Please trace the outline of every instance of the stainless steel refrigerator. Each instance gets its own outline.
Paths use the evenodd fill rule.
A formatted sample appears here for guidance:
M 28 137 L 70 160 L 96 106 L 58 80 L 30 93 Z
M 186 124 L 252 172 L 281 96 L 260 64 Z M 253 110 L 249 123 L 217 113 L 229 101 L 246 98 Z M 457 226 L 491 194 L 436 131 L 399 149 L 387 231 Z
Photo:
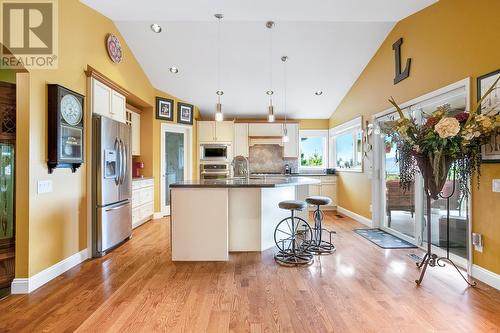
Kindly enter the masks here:
M 131 132 L 130 126 L 116 121 L 106 117 L 94 115 L 93 119 L 92 172 L 93 176 L 92 183 L 92 194 L 94 204 L 92 230 L 92 253 L 94 257 L 100 257 L 130 238 L 132 229 L 131 204 L 131 190 L 132 180 L 130 144 Z

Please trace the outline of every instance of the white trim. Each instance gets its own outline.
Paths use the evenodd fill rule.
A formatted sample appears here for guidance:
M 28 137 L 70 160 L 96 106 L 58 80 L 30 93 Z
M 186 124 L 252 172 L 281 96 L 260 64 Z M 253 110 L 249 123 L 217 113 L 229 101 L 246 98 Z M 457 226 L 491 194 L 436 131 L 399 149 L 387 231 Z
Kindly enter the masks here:
M 335 136 L 358 127 L 361 128 L 362 126 L 362 117 L 360 116 L 351 120 L 329 129 L 329 135 L 331 136 Z
M 329 129 L 329 154 L 330 158 L 329 163 L 330 167 L 334 167 L 339 172 L 350 172 L 363 173 L 364 171 L 363 167 L 364 161 L 363 155 L 360 161 L 360 165 L 352 168 L 342 168 L 338 167 L 336 159 L 336 141 L 338 136 L 347 134 L 351 134 L 353 142 L 353 148 L 352 152 L 354 161 L 357 157 L 356 150 L 356 142 L 358 134 L 363 132 L 363 118 L 360 116 L 337 126 Z M 361 148 L 361 153 L 363 152 L 363 148 Z
M 401 109 L 407 108 L 408 107 L 422 102 L 432 98 L 449 92 L 459 88 L 464 87 L 466 91 L 466 106 L 467 104 L 470 110 L 470 76 L 461 80 L 444 87 L 430 92 L 426 94 L 405 102 L 399 105 Z M 387 109 L 372 116 L 373 120 L 380 118 L 389 114 L 396 112 L 396 108 L 392 107 Z
M 163 204 L 165 201 L 166 194 L 165 187 L 165 175 L 164 177 L 165 169 L 165 132 L 171 132 L 180 133 L 184 134 L 184 159 L 185 163 L 184 174 L 184 179 L 187 180 L 191 179 L 193 167 L 192 149 L 193 137 L 193 126 L 189 125 L 166 123 L 161 123 L 160 134 L 161 139 L 160 146 L 160 209 L 163 216 L 170 215 L 170 207 Z
M 161 212 L 155 212 L 153 215 L 153 219 L 159 219 L 164 217 L 167 216 L 165 213 Z
M 53 279 L 86 260 L 89 258 L 87 248 L 61 261 L 28 278 L 18 278 L 14 279 L 11 285 L 11 294 L 23 294 L 30 293 Z
M 337 210 L 338 212 L 347 216 L 369 227 L 372 227 L 372 220 L 346 209 L 340 206 L 337 206 Z
M 319 130 L 299 130 L 299 162 L 298 160 L 299 166 L 299 170 L 305 171 L 310 170 L 316 170 L 324 169 L 329 167 L 329 129 Z M 301 160 L 300 162 L 301 147 L 300 145 L 302 137 L 319 137 L 325 139 L 323 149 L 324 157 L 324 161 L 322 166 L 300 166 Z
M 472 267 L 471 273 L 472 277 L 473 277 L 481 281 L 498 290 L 500 290 L 500 275 L 496 273 L 490 271 L 477 265 L 473 264 Z

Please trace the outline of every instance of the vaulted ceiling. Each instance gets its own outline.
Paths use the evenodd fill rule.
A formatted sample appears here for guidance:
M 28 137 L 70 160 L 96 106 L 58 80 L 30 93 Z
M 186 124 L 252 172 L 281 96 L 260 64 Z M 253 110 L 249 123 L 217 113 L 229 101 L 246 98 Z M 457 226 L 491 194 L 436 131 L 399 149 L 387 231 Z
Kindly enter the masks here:
M 280 58 L 287 54 L 287 118 L 328 118 L 333 112 L 397 21 L 437 1 L 434 0 L 252 0 L 243 1 L 239 0 L 143 0 L 139 2 L 135 0 L 80 0 L 113 20 L 154 86 L 199 106 L 203 116 L 210 117 L 214 114 L 217 86 L 217 21 L 213 15 L 221 12 L 225 15 L 221 23 L 220 70 L 220 85 L 224 93 L 222 100 L 225 117 L 265 117 L 268 100 L 266 92 L 271 86 L 271 58 L 272 62 L 272 86 L 276 116 L 284 117 L 284 66 Z M 274 20 L 275 26 L 272 30 L 272 58 L 270 44 L 270 30 L 265 27 L 265 21 Z M 162 32 L 157 34 L 150 29 L 152 22 L 162 26 Z M 168 70 L 173 65 L 180 70 L 176 75 Z M 323 91 L 321 96 L 314 95 L 316 91 Z

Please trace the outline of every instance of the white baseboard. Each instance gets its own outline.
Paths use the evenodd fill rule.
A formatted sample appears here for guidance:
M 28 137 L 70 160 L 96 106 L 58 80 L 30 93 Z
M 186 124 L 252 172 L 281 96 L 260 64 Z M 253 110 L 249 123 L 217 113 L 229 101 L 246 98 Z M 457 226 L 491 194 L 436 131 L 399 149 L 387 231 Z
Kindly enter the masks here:
M 337 206 L 337 210 L 338 212 L 347 216 L 369 227 L 373 227 L 372 220 L 346 209 L 340 206 Z
M 492 272 L 477 265 L 473 264 L 472 267 L 471 276 L 487 284 L 496 289 L 500 290 L 500 275 L 496 273 Z
M 168 214 L 161 212 L 155 212 L 153 215 L 153 219 L 159 219 L 164 217 L 168 215 Z
M 76 253 L 71 256 L 36 274 L 29 278 L 15 278 L 11 285 L 11 294 L 23 294 L 30 293 L 48 282 L 89 258 L 88 250 L 86 249 Z

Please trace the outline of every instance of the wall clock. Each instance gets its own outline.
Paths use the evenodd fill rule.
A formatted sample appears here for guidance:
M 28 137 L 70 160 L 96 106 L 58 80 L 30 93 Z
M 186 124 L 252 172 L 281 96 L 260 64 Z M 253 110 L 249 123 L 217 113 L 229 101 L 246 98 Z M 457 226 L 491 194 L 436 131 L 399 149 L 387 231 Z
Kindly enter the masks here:
M 55 168 L 71 168 L 73 173 L 83 163 L 84 145 L 83 146 L 84 123 L 83 119 L 84 113 L 84 96 L 56 84 L 48 84 L 48 159 L 47 163 L 49 173 L 52 173 Z
M 108 54 L 112 61 L 116 63 L 120 63 L 121 62 L 123 58 L 123 54 L 121 44 L 118 38 L 113 34 L 108 34 L 106 38 L 106 46 Z

